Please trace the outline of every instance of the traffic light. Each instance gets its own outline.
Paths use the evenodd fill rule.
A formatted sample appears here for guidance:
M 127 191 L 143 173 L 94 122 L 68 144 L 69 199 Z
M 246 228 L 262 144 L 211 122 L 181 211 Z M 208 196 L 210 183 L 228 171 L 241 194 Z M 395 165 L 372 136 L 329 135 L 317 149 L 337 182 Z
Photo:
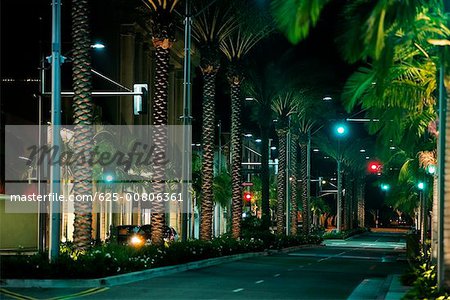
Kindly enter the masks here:
M 371 173 L 377 173 L 381 172 L 382 165 L 378 162 L 374 161 L 370 162 L 369 161 L 368 167 L 368 171 Z
M 106 166 L 104 167 L 103 168 L 103 172 L 102 179 L 104 183 L 111 183 L 115 181 L 116 179 L 116 175 L 115 168 L 112 166 Z
M 424 182 L 420 181 L 421 182 L 418 182 L 417 186 L 419 190 L 424 190 L 425 186 Z
M 390 185 L 388 184 L 383 183 L 382 185 L 381 183 L 381 189 L 384 191 L 388 191 L 390 189 Z
M 250 192 L 246 191 L 245 193 L 244 191 L 244 195 L 243 197 L 245 201 L 250 202 L 252 201 L 252 194 Z

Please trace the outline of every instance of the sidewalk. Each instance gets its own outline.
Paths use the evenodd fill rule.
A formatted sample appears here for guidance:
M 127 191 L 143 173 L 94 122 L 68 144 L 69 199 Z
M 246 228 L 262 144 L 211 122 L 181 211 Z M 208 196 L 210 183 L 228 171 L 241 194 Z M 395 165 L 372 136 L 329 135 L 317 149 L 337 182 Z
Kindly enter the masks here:
M 389 300 L 397 300 L 402 299 L 402 298 L 408 291 L 412 287 L 404 286 L 403 286 L 400 280 L 400 275 L 393 275 L 393 277 L 388 291 L 384 298 L 384 299 Z
M 400 279 L 400 275 L 390 275 L 384 279 L 382 278 L 373 278 L 365 279 L 359 284 L 348 298 L 348 300 L 370 299 L 383 300 L 381 299 L 390 300 L 400 300 L 407 292 L 410 288 L 401 284 Z

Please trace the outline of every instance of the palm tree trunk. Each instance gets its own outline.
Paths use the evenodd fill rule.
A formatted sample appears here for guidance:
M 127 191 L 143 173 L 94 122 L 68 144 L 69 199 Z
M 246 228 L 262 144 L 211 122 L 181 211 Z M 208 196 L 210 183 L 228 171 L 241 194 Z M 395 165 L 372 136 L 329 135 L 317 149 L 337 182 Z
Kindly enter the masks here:
M 264 229 L 269 229 L 270 225 L 270 190 L 269 157 L 269 127 L 265 126 L 261 126 L 261 150 L 262 148 L 261 157 L 261 181 L 262 185 L 261 189 L 262 189 L 261 193 L 262 209 L 262 225 Z
M 353 228 L 354 204 L 354 182 L 351 178 L 351 180 L 349 180 L 348 191 L 349 200 L 348 205 L 348 219 L 349 229 L 351 229 Z
M 153 43 L 155 48 L 155 60 L 156 67 L 155 92 L 152 106 L 153 130 L 153 142 L 155 145 L 155 153 L 165 153 L 167 146 L 167 131 L 166 126 L 168 122 L 168 114 L 167 112 L 168 98 L 169 64 L 170 54 L 170 46 L 163 39 L 153 39 Z M 151 238 L 153 244 L 163 244 L 163 237 L 165 221 L 165 206 L 164 202 L 158 201 L 152 201 L 151 229 Z M 156 194 L 165 192 L 165 168 L 161 165 L 155 165 L 154 170 L 152 192 Z
M 309 233 L 309 220 L 308 207 L 309 207 L 307 195 L 307 186 L 308 182 L 307 173 L 307 150 L 308 152 L 307 142 L 302 138 L 300 142 L 300 158 L 301 156 L 300 167 L 301 194 L 302 208 L 302 218 L 303 222 L 302 229 L 303 234 L 306 235 Z
M 286 154 L 287 130 L 283 128 L 277 130 L 278 140 L 279 138 L 278 164 L 277 187 L 277 210 L 276 214 L 277 216 L 276 220 L 277 226 L 277 233 L 281 234 L 285 233 L 284 229 L 285 225 L 284 210 L 285 195 L 286 191 L 285 187 L 286 183 Z
M 347 230 L 348 228 L 348 211 L 347 207 L 348 201 L 347 202 L 348 196 L 346 192 L 345 195 L 342 196 L 342 226 L 343 230 Z M 347 187 L 348 181 L 347 183 L 346 177 L 347 177 L 345 172 L 343 172 L 343 176 L 344 182 L 343 184 L 344 188 L 343 188 L 347 193 L 347 191 L 348 185 Z
M 297 202 L 298 180 L 298 167 L 297 160 L 299 135 L 292 133 L 291 155 L 291 159 L 292 173 L 290 180 L 291 186 L 290 204 L 291 202 L 291 212 L 290 216 L 291 218 L 290 231 L 291 235 L 297 235 L 297 216 L 298 206 Z
M 242 129 L 241 118 L 242 100 L 240 92 L 240 80 L 230 80 L 231 92 L 231 152 L 232 157 L 231 162 L 232 188 L 232 231 L 233 237 L 237 239 L 240 238 L 242 213 L 242 183 L 241 168 L 242 158 L 241 160 L 242 152 Z
M 92 144 L 93 132 L 91 127 L 93 118 L 93 104 L 91 96 L 92 83 L 91 76 L 91 66 L 89 28 L 88 9 L 88 5 L 87 0 L 74 0 L 72 4 L 72 19 L 73 59 L 72 70 L 74 95 L 73 102 L 75 133 L 75 156 L 79 157 L 82 155 L 89 159 L 92 151 Z M 77 250 L 83 250 L 90 247 L 92 236 L 92 203 L 88 201 L 76 201 L 74 204 L 74 225 L 73 242 Z M 82 162 L 77 163 L 74 167 L 74 195 L 88 195 L 92 194 L 92 170 L 87 159 Z
M 212 235 L 213 199 L 214 164 L 215 129 L 215 85 L 217 69 L 213 68 L 202 68 L 203 74 L 203 115 L 202 138 L 203 153 L 202 166 L 202 188 L 200 230 L 200 239 L 205 240 L 211 240 Z
M 359 227 L 365 227 L 365 203 L 364 198 L 365 180 L 360 177 L 358 177 L 357 182 L 356 189 L 357 187 L 357 213 L 358 223 Z

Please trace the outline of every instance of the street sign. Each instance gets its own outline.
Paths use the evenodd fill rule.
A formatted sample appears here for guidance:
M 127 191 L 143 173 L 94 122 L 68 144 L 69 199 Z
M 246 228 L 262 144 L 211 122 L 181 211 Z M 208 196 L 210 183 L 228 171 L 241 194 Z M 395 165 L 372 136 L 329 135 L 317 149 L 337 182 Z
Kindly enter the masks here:
M 253 186 L 253 182 L 244 182 L 243 181 L 242 186 Z

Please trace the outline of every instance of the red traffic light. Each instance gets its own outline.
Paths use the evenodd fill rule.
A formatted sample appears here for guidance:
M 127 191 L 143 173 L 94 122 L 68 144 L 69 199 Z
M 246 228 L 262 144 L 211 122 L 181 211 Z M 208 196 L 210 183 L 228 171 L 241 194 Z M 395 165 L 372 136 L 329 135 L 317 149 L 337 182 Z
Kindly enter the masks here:
M 369 162 L 368 167 L 368 171 L 371 173 L 379 173 L 381 171 L 382 165 L 378 162 Z
M 250 202 L 252 199 L 252 194 L 249 192 L 244 192 L 244 200 L 248 202 Z

